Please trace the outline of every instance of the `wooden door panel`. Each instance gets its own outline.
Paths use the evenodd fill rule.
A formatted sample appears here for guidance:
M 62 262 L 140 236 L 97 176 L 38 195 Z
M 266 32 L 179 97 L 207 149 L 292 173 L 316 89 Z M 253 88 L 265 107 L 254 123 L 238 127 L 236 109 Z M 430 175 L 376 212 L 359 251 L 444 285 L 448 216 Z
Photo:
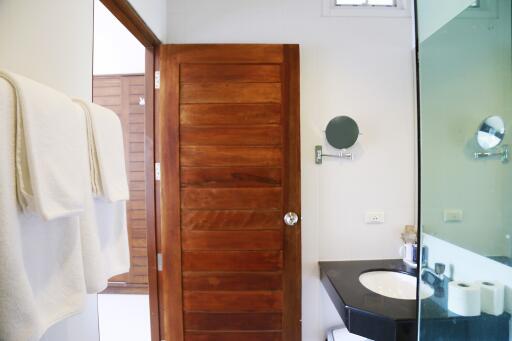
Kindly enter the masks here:
M 281 188 L 199 188 L 183 188 L 181 195 L 182 199 L 182 209 L 211 209 L 213 210 L 222 209 L 280 209 L 282 205 L 282 192 Z
M 224 126 L 235 125 L 277 124 L 279 124 L 281 119 L 281 105 L 277 103 L 273 104 L 240 104 L 225 103 L 221 104 L 182 104 L 180 107 L 180 124 L 184 127 L 190 125 L 220 125 Z
M 250 147 L 224 146 L 220 148 L 217 146 L 183 146 L 180 152 L 180 160 L 181 166 L 208 167 L 256 166 L 261 167 L 280 167 L 282 162 L 282 149 L 277 147 Z
M 181 85 L 180 94 L 180 103 L 186 104 L 191 103 L 280 103 L 281 99 L 281 83 L 226 83 L 185 83 Z
M 181 177 L 182 187 L 211 187 L 215 188 L 234 187 L 279 187 L 281 184 L 282 169 L 278 168 L 239 167 L 207 167 L 203 168 L 195 167 L 181 167 Z
M 185 339 L 187 341 L 238 341 L 242 340 L 247 341 L 277 341 L 282 340 L 282 334 L 279 332 L 234 332 L 224 333 L 220 332 L 218 333 L 187 333 Z
M 183 271 L 224 271 L 229 272 L 252 271 L 274 271 L 281 270 L 283 266 L 283 261 L 282 252 L 278 251 L 189 251 L 183 253 Z
M 187 312 L 199 311 L 200 312 L 281 312 L 283 303 L 282 298 L 282 292 L 278 291 L 253 291 L 247 292 L 243 291 L 219 292 L 211 292 L 184 291 L 184 310 Z
M 164 295 L 163 312 L 166 338 L 171 340 L 208 341 L 256 340 L 261 341 L 300 341 L 300 224 L 294 228 L 284 226 L 283 215 L 290 210 L 300 213 L 299 105 L 298 47 L 288 45 L 170 45 L 162 48 L 161 91 L 164 111 L 160 121 L 162 140 L 162 245 L 165 263 L 169 262 L 169 271 L 164 270 L 162 288 Z
M 181 214 L 181 225 L 183 229 L 202 230 L 249 230 L 272 229 L 282 229 L 282 216 L 280 211 L 254 211 L 222 210 L 196 211 L 197 210 L 183 210 Z
M 281 250 L 283 246 L 283 235 L 281 231 L 264 230 L 262 231 L 182 231 L 182 249 L 186 251 L 197 250 L 245 250 L 249 251 L 258 250 Z
M 204 273 L 196 273 L 191 272 L 183 274 L 183 288 L 187 291 L 242 291 L 267 290 L 282 290 L 282 272 L 258 273 L 249 272 L 225 273 L 221 272 L 215 273 L 210 272 Z
M 184 316 L 185 326 L 186 330 L 193 331 L 243 331 L 266 330 L 282 330 L 282 313 L 215 313 L 193 312 L 187 312 Z
M 187 63 L 231 64 L 235 63 L 246 64 L 281 64 L 284 60 L 284 45 L 254 44 L 250 45 L 244 44 L 231 44 L 227 45 L 211 44 L 186 44 L 184 45 L 171 45 L 163 46 L 162 53 L 162 62 L 169 62 L 166 57 L 165 53 L 174 58 L 176 62 L 180 64 Z
M 269 145 L 274 146 L 281 145 L 281 127 L 277 125 L 264 125 L 259 126 L 244 126 L 232 127 L 218 126 L 214 127 L 208 126 L 182 126 L 180 133 L 181 146 L 192 145 L 219 145 L 223 146 L 230 145 L 239 145 L 237 146 L 250 145 L 262 146 Z
M 281 80 L 281 70 L 279 64 L 268 65 L 252 64 L 254 65 L 246 64 L 182 64 L 180 68 L 180 78 L 182 83 L 226 82 L 231 82 L 256 83 L 260 82 L 269 83 L 279 83 Z

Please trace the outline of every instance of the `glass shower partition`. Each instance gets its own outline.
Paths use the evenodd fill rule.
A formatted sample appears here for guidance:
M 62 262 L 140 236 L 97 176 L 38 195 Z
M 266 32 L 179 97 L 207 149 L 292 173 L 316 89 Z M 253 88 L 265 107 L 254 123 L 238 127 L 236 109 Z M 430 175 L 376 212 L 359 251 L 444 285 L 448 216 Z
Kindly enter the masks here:
M 512 211 L 509 206 L 512 195 L 512 165 L 509 161 L 509 146 L 512 142 L 512 109 L 511 0 L 416 0 L 419 81 L 420 185 L 421 264 L 419 271 L 419 340 L 460 340 L 499 341 L 512 340 L 510 332 L 510 315 L 512 309 Z M 434 288 L 434 294 L 428 298 L 421 294 L 427 286 Z

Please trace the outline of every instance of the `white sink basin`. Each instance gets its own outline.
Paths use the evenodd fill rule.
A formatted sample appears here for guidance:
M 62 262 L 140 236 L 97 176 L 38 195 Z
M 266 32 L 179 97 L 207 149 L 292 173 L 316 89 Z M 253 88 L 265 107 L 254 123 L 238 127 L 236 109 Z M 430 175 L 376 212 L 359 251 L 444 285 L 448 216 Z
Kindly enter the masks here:
M 363 286 L 371 291 L 384 296 L 397 299 L 412 300 L 416 300 L 416 293 L 417 281 L 416 277 L 406 274 L 393 271 L 370 271 L 360 275 L 359 280 Z M 433 289 L 426 285 L 421 287 L 421 299 L 427 298 L 433 295 Z

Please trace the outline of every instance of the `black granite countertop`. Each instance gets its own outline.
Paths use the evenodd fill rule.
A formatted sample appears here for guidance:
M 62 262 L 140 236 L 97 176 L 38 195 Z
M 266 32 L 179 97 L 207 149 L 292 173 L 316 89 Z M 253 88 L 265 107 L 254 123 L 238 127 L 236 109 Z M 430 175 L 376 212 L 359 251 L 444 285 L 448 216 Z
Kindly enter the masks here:
M 390 271 L 395 271 L 417 276 L 417 270 L 406 266 L 401 259 L 385 260 L 319 262 L 321 280 L 349 332 L 377 341 L 410 341 L 417 340 L 417 312 L 418 306 L 416 300 L 405 300 L 386 297 L 373 292 L 363 286 L 359 281 L 359 277 L 362 273 L 381 270 Z M 492 316 L 483 313 L 479 316 L 465 317 L 454 314 L 447 309 L 447 279 L 440 289 L 435 295 L 422 300 L 421 309 L 422 322 L 421 339 L 425 341 L 437 341 L 441 340 L 460 341 L 508 341 L 510 316 L 507 312 L 499 316 Z
M 417 334 L 417 305 L 416 300 L 405 300 L 386 297 L 373 292 L 363 286 L 359 281 L 359 276 L 363 273 L 370 271 L 380 270 L 395 271 L 409 274 L 416 276 L 416 270 L 405 265 L 402 260 L 387 260 L 344 261 L 320 262 L 321 280 L 349 332 L 378 341 L 401 340 L 399 341 L 416 340 Z

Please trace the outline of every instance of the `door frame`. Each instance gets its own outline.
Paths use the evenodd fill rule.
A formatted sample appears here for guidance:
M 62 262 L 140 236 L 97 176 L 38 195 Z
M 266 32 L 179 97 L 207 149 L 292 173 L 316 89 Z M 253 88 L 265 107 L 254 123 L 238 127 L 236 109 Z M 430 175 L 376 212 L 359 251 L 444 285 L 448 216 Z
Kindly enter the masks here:
M 127 0 L 99 0 L 139 41 L 146 48 L 145 59 L 145 120 L 146 124 L 145 133 L 145 168 L 147 215 L 147 242 L 148 276 L 151 331 L 151 340 L 156 341 L 161 340 L 160 325 L 160 316 L 157 256 L 158 252 L 158 228 L 157 183 L 155 179 L 155 125 L 157 121 L 158 106 L 157 101 L 158 92 L 155 88 L 155 75 L 158 65 L 158 50 L 161 42 L 133 7 Z

